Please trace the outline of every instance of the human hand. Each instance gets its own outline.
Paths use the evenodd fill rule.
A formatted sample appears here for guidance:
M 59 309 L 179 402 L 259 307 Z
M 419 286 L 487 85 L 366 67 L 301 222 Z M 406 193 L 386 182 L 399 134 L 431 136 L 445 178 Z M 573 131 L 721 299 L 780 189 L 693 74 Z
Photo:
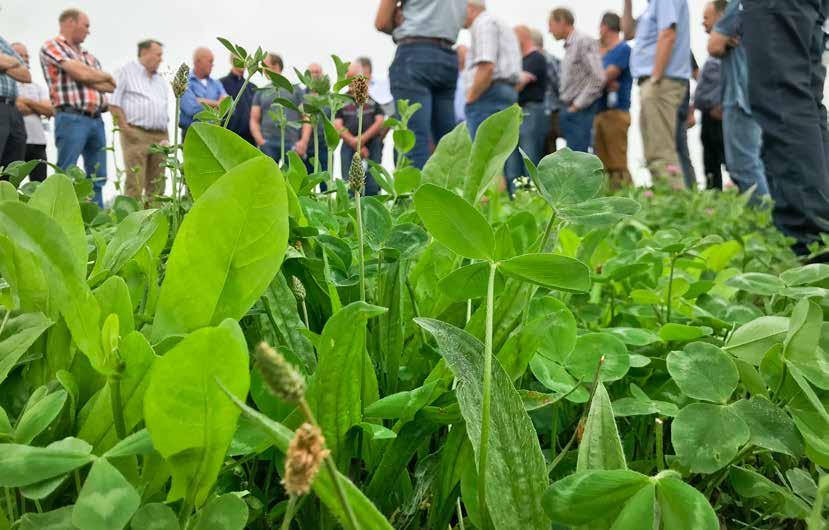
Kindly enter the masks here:
M 710 112 L 711 117 L 715 119 L 715 120 L 722 121 L 723 119 L 723 114 L 722 107 L 720 106 L 716 106 L 718 107 L 713 108 Z
M 307 153 L 308 145 L 307 141 L 301 139 L 302 140 L 298 140 L 294 146 L 294 150 L 301 158 L 305 158 Z
M 697 123 L 696 117 L 696 113 L 694 112 L 690 112 L 686 121 L 686 125 L 688 129 L 690 129 L 694 127 Z
M 519 74 L 519 84 L 525 85 L 537 81 L 537 77 L 533 74 L 529 72 L 525 71 L 521 71 Z
M 580 110 L 577 106 L 573 105 L 570 105 L 568 109 L 568 112 L 573 113 L 579 112 Z
M 369 155 L 369 151 L 367 147 L 366 146 L 362 146 L 361 151 L 361 157 L 364 159 L 368 159 Z

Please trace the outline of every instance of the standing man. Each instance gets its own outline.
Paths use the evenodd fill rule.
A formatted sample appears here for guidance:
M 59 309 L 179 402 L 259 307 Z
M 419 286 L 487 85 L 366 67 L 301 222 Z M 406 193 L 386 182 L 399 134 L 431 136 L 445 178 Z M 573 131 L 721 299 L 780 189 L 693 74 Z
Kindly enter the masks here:
M 369 96 L 382 107 L 385 115 L 391 115 L 395 112 L 394 101 L 388 80 L 378 79 L 373 75 L 373 67 L 372 62 L 369 57 L 361 56 L 356 59 L 356 63 L 360 66 L 362 75 L 368 80 L 369 86 Z
M 250 122 L 249 126 L 256 145 L 266 154 L 279 164 L 282 163 L 282 146 L 284 141 L 285 157 L 290 150 L 294 150 L 302 158 L 306 157 L 311 127 L 303 127 L 302 138 L 300 134 L 299 123 L 302 119 L 301 115 L 292 109 L 282 106 L 281 109 L 288 121 L 294 125 L 285 127 L 284 138 L 280 125 L 271 115 L 271 111 L 276 112 L 280 104 L 274 101 L 278 98 L 284 98 L 291 101 L 296 107 L 301 107 L 303 102 L 303 91 L 295 86 L 293 93 L 289 93 L 285 90 L 271 85 L 257 91 L 251 106 Z M 268 54 L 265 60 L 266 67 L 274 72 L 281 74 L 283 69 L 282 58 L 275 54 Z
M 544 141 L 544 156 L 557 152 L 557 140 L 562 136 L 560 126 L 560 112 L 563 107 L 560 98 L 560 79 L 561 65 L 559 59 L 544 49 L 544 45 L 543 34 L 538 29 L 531 29 L 531 35 L 536 46 L 545 57 L 547 64 L 547 89 L 545 95 L 545 111 L 550 123 L 550 126 L 548 134 Z
M 467 60 L 467 89 L 465 110 L 469 131 L 473 138 L 482 122 L 492 115 L 507 108 L 516 103 L 518 98 L 515 86 L 519 81 L 521 68 L 521 54 L 516 36 L 511 28 L 490 14 L 486 9 L 485 0 L 469 0 L 467 7 L 467 16 L 465 26 L 471 33 L 471 43 Z
M 379 163 L 381 162 L 383 145 L 382 138 L 383 123 L 385 119 L 382 107 L 370 96 L 363 106 L 363 129 L 360 143 L 361 147 L 361 157 Z M 341 149 L 341 160 L 342 178 L 347 179 L 348 171 L 357 148 L 359 128 L 358 117 L 358 106 L 354 101 L 350 101 L 337 112 L 334 125 L 340 133 L 343 141 Z M 368 171 L 365 176 L 365 196 L 378 195 L 380 190 L 379 185 Z M 351 63 L 347 77 L 352 77 L 360 74 L 360 64 Z
M 378 30 L 391 35 L 398 46 L 389 74 L 391 91 L 396 100 L 407 99 L 411 104 L 420 103 L 423 107 L 410 119 L 409 126 L 416 138 L 415 146 L 408 155 L 415 167 L 422 169 L 430 153 L 430 144 L 436 145 L 442 137 L 454 128 L 455 122 L 453 103 L 458 73 L 457 57 L 453 47 L 464 21 L 466 0 L 407 0 L 400 5 L 398 0 L 381 0 L 376 16 L 375 25 Z
M 127 195 L 147 204 L 156 196 L 164 193 L 164 170 L 161 166 L 165 158 L 163 154 L 149 152 L 152 145 L 166 143 L 168 139 L 168 104 L 169 90 L 168 83 L 157 73 L 163 57 L 163 47 L 160 42 L 150 39 L 138 43 L 138 59 L 125 65 L 118 75 L 117 86 L 111 102 L 112 116 L 117 117 L 125 168 L 127 173 L 125 191 Z
M 188 87 L 181 99 L 181 104 L 179 125 L 182 130 L 182 139 L 186 134 L 187 130 L 193 122 L 195 116 L 203 109 L 202 105 L 216 108 L 222 100 L 228 96 L 222 84 L 210 76 L 214 63 L 214 56 L 211 50 L 205 47 L 200 47 L 195 50 L 193 57 L 193 67 L 190 73 Z
M 55 114 L 50 100 L 48 91 L 43 85 L 34 83 L 25 83 L 17 82 L 18 96 L 16 102 L 17 108 L 23 116 L 25 126 L 26 138 L 25 154 L 23 159 L 28 162 L 34 160 L 43 160 L 29 174 L 29 180 L 34 181 L 45 181 L 47 171 L 46 136 L 46 127 L 43 120 L 49 118 Z M 21 58 L 24 64 L 29 67 L 29 54 L 27 48 L 21 43 L 13 43 L 12 48 Z
M 630 60 L 631 48 L 621 37 L 621 19 L 616 13 L 606 13 L 601 20 L 600 29 L 600 47 L 604 50 L 603 59 L 606 89 L 599 103 L 598 113 L 594 122 L 595 136 L 595 152 L 602 161 L 610 178 L 610 188 L 615 189 L 633 184 L 628 165 L 628 134 L 631 123 L 630 109 L 633 79 L 630 70 Z
M 26 148 L 26 132 L 23 117 L 16 106 L 16 100 L 18 95 L 17 82 L 31 83 L 31 76 L 28 68 L 23 60 L 4 38 L 0 37 L 0 166 L 7 166 L 12 162 L 24 159 Z
M 826 69 L 822 62 L 826 38 L 823 28 L 829 6 L 825 0 L 752 0 L 743 2 L 743 43 L 748 57 L 749 95 L 752 113 L 763 130 L 763 158 L 774 207 L 773 215 L 775 223 L 784 234 L 798 240 L 793 250 L 800 255 L 808 254 L 808 244 L 819 240 L 819 234 L 829 232 L 829 137 L 826 109 L 822 103 Z
M 465 111 L 466 89 L 466 85 L 464 73 L 466 68 L 466 61 L 469 49 L 464 45 L 458 45 L 456 49 L 458 60 L 459 71 L 455 94 L 454 103 L 455 119 L 457 124 L 466 121 Z
M 96 203 L 103 207 L 102 189 L 107 177 L 106 137 L 102 114 L 107 111 L 106 93 L 112 93 L 115 89 L 115 82 L 111 75 L 102 71 L 100 62 L 81 45 L 89 34 L 90 20 L 86 14 L 76 9 L 67 9 L 59 16 L 60 34 L 43 45 L 40 51 L 40 60 L 49 89 L 52 103 L 56 111 L 55 124 L 55 137 L 58 154 L 57 166 L 63 170 L 77 163 L 79 157 L 83 157 L 85 170 L 88 178 L 92 178 Z
M 725 162 L 722 114 L 721 60 L 713 56 L 707 59 L 703 66 L 694 96 L 693 108 L 701 112 L 701 141 L 703 149 L 704 170 L 706 177 L 706 188 L 722 190 L 722 167 Z M 705 5 L 703 17 L 703 26 L 709 35 L 722 15 L 727 5 L 727 0 L 714 0 Z
M 524 115 L 520 131 L 519 146 L 534 164 L 538 165 L 544 153 L 544 143 L 550 129 L 550 120 L 545 107 L 545 99 L 548 83 L 546 58 L 535 45 L 529 27 L 521 25 L 514 29 L 522 54 L 522 69 L 516 88 L 519 94 L 518 101 Z M 508 188 L 511 197 L 514 193 L 514 179 L 524 174 L 523 157 L 517 148 L 508 160 L 506 172 Z
M 677 111 L 687 93 L 687 81 L 691 77 L 690 52 L 690 24 L 687 0 L 651 0 L 643 14 L 635 21 L 632 12 L 632 0 L 625 0 L 622 27 L 627 41 L 636 38 L 637 42 L 631 56 L 631 73 L 638 81 L 640 88 L 641 111 L 640 120 L 646 162 L 654 180 L 667 177 L 674 188 L 680 188 L 682 184 L 679 175 L 676 137 L 677 125 Z
M 250 113 L 253 100 L 257 87 L 250 82 L 244 92 L 238 101 L 228 124 L 227 128 L 235 133 L 250 143 L 256 145 L 251 134 L 249 125 L 250 121 Z M 245 71 L 243 67 L 237 66 L 236 61 L 239 59 L 232 55 L 230 58 L 231 64 L 230 72 L 226 76 L 221 78 L 220 81 L 229 97 L 235 99 L 241 90 L 245 80 Z
M 569 148 L 575 151 L 588 152 L 592 144 L 593 124 L 604 85 L 605 75 L 597 41 L 574 28 L 574 15 L 569 9 L 557 8 L 550 13 L 549 24 L 550 33 L 557 39 L 565 41 L 566 54 L 563 61 L 560 94 L 562 102 L 565 106 L 560 118 L 561 128 Z
M 759 198 L 769 194 L 764 165 L 761 157 L 763 132 L 753 115 L 749 100 L 748 69 L 746 50 L 742 42 L 742 0 L 730 0 L 723 15 L 715 25 L 708 42 L 708 51 L 713 56 L 722 58 L 722 90 L 723 126 L 726 162 L 731 179 L 735 182 L 742 193 L 747 192 L 756 185 L 752 198 L 753 202 L 759 202 Z

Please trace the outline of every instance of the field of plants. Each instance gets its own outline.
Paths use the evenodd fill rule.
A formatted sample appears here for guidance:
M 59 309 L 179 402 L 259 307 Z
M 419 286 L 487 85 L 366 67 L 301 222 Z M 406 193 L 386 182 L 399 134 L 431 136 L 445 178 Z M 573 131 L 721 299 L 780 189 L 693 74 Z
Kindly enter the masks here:
M 235 102 L 204 112 L 182 142 L 165 148 L 174 192 L 149 209 L 123 196 L 104 211 L 87 201 L 92 184 L 82 173 L 54 174 L 41 184 L 22 184 L 26 166 L 7 167 L 0 187 L 0 530 L 167 530 L 318 529 L 645 530 L 791 529 L 826 530 L 829 456 L 829 327 L 824 316 L 829 298 L 829 266 L 799 264 L 764 209 L 733 193 L 630 190 L 609 197 L 599 159 L 564 150 L 531 165 L 513 201 L 499 190 L 500 170 L 517 143 L 522 111 L 516 106 L 489 118 L 472 142 L 464 124 L 442 139 L 422 172 L 405 160 L 415 140 L 406 123 L 417 108 L 400 101 L 400 117 L 387 122 L 397 155 L 395 169 L 368 168 L 385 193 L 363 198 L 364 167 L 357 160 L 345 182 L 322 172 L 309 174 L 296 154 L 287 152 L 281 166 L 223 127 Z M 314 90 L 303 110 L 322 132 L 314 143 L 337 146 L 330 118 L 362 81 L 345 78 L 346 65 L 336 58 L 337 80 L 299 78 Z M 249 77 L 260 72 L 262 53 L 224 44 L 245 60 Z M 293 91 L 286 78 L 266 72 L 272 84 Z

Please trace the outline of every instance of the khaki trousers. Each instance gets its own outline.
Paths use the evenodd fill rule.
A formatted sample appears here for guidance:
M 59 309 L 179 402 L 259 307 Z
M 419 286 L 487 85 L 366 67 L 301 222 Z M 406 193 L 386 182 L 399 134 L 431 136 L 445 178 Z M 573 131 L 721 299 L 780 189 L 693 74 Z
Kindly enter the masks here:
M 628 148 L 628 133 L 631 123 L 631 117 L 628 111 L 616 109 L 610 109 L 597 114 L 594 123 L 594 152 L 602 161 L 610 177 L 610 187 L 614 190 L 624 186 L 632 185 L 632 179 L 629 171 L 627 154 Z
M 641 101 L 640 124 L 646 162 L 654 180 L 661 178 L 667 178 L 670 184 L 681 187 L 682 183 L 679 177 L 679 163 L 676 143 L 677 111 L 686 94 L 687 86 L 683 81 L 671 79 L 662 79 L 659 84 L 654 84 L 650 79 L 640 84 L 640 97 Z
M 120 135 L 126 174 L 126 195 L 139 200 L 151 201 L 155 196 L 164 192 L 165 169 L 160 165 L 166 160 L 163 154 L 151 154 L 149 150 L 152 144 L 159 144 L 168 139 L 167 131 L 152 131 L 134 126 L 130 126 L 128 130 L 121 130 Z

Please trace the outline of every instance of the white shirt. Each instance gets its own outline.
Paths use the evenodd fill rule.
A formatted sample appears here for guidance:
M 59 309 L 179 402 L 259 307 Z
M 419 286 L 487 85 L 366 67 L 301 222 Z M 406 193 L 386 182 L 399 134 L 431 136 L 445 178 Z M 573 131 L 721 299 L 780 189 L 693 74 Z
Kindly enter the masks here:
M 157 73 L 149 77 L 146 68 L 136 60 L 124 66 L 118 74 L 116 89 L 111 100 L 111 104 L 119 107 L 124 111 L 128 124 L 150 130 L 166 130 L 168 123 L 168 97 L 170 89 L 167 82 Z
M 27 135 L 26 143 L 29 145 L 46 145 L 47 141 L 46 136 L 47 126 L 43 119 L 37 114 L 24 115 L 24 123 Z M 32 83 L 21 83 L 17 82 L 18 96 L 37 101 L 47 101 L 50 99 L 48 91 L 43 85 Z
M 479 63 L 485 62 L 494 63 L 493 82 L 498 81 L 512 83 L 517 83 L 522 66 L 522 56 L 517 38 L 512 28 L 494 17 L 487 11 L 482 11 L 470 26 L 471 40 L 467 61 L 469 71 L 474 71 Z M 470 73 L 470 77 L 474 75 Z

